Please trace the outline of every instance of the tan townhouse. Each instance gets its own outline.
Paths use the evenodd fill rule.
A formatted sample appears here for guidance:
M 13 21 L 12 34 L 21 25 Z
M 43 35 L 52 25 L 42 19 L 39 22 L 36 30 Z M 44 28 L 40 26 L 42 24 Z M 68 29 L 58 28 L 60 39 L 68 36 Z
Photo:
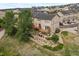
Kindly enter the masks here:
M 77 17 L 79 14 L 79 13 L 75 11 L 67 10 L 68 11 L 63 11 L 50 14 L 49 14 L 45 12 L 37 12 L 37 11 L 31 14 L 33 14 L 33 18 L 34 22 L 33 20 L 34 29 L 35 28 L 42 32 L 48 32 L 52 34 L 55 33 L 56 29 L 58 28 L 59 29 L 63 27 L 77 27 L 79 22 Z

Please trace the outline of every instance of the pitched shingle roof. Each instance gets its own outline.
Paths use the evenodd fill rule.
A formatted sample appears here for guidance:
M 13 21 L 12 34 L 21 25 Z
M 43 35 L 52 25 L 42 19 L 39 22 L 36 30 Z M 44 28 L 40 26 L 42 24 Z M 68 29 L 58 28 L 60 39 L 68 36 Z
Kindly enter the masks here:
M 77 13 L 77 11 L 71 10 L 67 11 L 62 11 L 63 16 L 64 15 L 68 15 Z
M 51 14 L 51 15 L 47 13 L 41 12 L 34 12 L 33 14 L 32 12 L 32 17 L 37 18 L 41 20 L 51 20 L 55 15 L 56 14 Z

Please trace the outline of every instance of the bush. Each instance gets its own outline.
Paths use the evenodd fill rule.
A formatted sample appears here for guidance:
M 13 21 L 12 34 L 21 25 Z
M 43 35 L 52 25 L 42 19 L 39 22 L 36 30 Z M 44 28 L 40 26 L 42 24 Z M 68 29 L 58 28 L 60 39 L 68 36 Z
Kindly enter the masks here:
M 56 28 L 55 33 L 59 33 L 60 31 L 60 29 L 58 28 Z
M 16 27 L 12 27 L 12 33 L 11 31 L 10 36 L 15 36 L 17 32 L 17 28 Z
M 53 50 L 53 48 L 51 46 L 45 45 L 42 47 L 49 49 L 49 50 Z
M 55 34 L 53 36 L 52 34 L 51 40 L 55 42 L 55 43 L 59 40 L 59 36 Z
M 62 31 L 61 34 L 65 35 L 63 36 L 68 36 L 68 32 L 67 31 Z
M 64 45 L 63 44 L 59 44 L 59 45 L 53 48 L 53 51 L 57 51 L 62 49 Z
M 63 49 L 64 45 L 62 44 L 60 44 L 55 47 L 54 48 L 50 46 L 46 45 L 43 46 L 43 47 L 53 51 L 57 51 Z

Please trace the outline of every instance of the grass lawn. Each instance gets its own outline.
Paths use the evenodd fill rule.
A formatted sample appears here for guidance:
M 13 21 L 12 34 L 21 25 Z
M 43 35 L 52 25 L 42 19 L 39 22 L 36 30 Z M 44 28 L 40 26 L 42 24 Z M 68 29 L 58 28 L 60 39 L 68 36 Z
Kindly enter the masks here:
M 4 40 L 2 39 L 2 40 L 0 40 L 0 55 L 3 55 L 3 56 L 16 56 L 16 55 L 21 55 L 21 56 L 38 56 L 39 55 L 39 56 L 42 56 L 43 55 L 45 56 L 45 55 L 50 55 L 50 53 L 48 51 L 45 51 L 43 48 L 40 48 L 40 46 L 35 43 L 33 41 L 30 41 L 25 43 L 25 42 L 19 42 L 18 40 L 8 37 L 9 38 Z M 36 46 L 38 46 L 36 47 Z M 38 48 L 37 48 L 38 47 Z M 52 54 L 51 55 L 52 55 Z
M 22 43 L 24 42 L 19 42 L 19 41 L 13 38 L 11 38 L 9 37 L 3 40 L 2 38 L 0 41 L 0 55 L 3 55 L 8 56 L 6 55 L 10 56 L 14 56 L 18 55 L 23 56 L 57 56 L 62 55 L 60 56 L 67 55 L 79 55 L 79 45 L 74 44 L 75 41 L 74 40 L 75 37 L 79 37 L 71 33 L 69 33 L 69 35 L 65 37 L 61 36 L 63 37 L 64 45 L 64 49 L 59 51 L 52 51 L 42 47 L 36 44 L 35 42 L 31 41 L 24 43 L 26 42 Z M 60 33 L 59 35 L 61 35 Z
M 19 42 L 18 40 L 8 37 L 8 39 L 2 40 L 4 39 L 0 40 L 0 55 L 13 56 L 19 55 L 24 56 L 50 56 L 59 55 L 63 55 L 63 52 L 61 51 L 56 51 L 58 52 L 54 51 L 56 52 L 52 51 L 54 52 L 47 50 L 49 49 L 46 49 L 38 45 L 32 41 L 26 42 L 27 43 Z M 9 53 L 8 54 L 8 52 L 9 52 Z
M 79 45 L 74 44 L 77 43 L 73 40 L 77 37 L 78 37 L 78 36 L 72 33 L 68 33 L 68 36 L 65 36 L 61 35 L 63 39 L 64 45 L 64 55 L 68 56 L 72 56 L 76 55 L 79 56 Z

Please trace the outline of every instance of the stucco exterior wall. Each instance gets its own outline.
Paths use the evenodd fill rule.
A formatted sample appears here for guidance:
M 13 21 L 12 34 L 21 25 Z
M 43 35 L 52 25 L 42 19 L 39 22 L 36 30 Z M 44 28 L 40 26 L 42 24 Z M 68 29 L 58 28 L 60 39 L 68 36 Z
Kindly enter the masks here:
M 50 27 L 51 25 L 51 21 L 49 20 L 40 20 L 40 22 L 42 29 L 46 30 L 45 29 L 45 26 L 49 26 Z
M 60 19 L 57 15 L 52 19 L 51 24 L 51 34 L 55 32 L 56 28 L 59 28 L 59 25 Z

